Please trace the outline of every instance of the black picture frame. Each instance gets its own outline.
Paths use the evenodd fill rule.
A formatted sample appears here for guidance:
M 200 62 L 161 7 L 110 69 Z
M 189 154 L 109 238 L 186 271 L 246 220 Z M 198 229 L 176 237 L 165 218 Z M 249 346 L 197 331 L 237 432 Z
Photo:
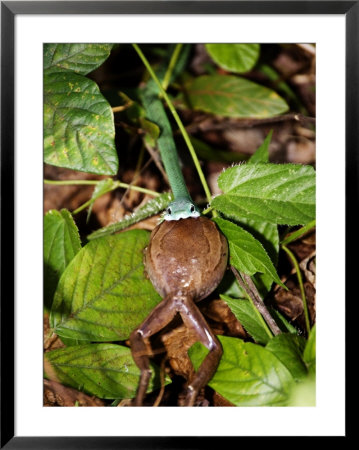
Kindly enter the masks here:
M 14 50 L 15 17 L 19 14 L 189 14 L 329 14 L 345 15 L 346 26 L 346 218 L 346 297 L 349 292 L 354 292 L 353 286 L 356 267 L 351 256 L 355 250 L 353 244 L 348 245 L 348 236 L 355 236 L 357 224 L 348 217 L 354 205 L 358 205 L 358 164 L 359 134 L 357 130 L 359 119 L 358 111 L 359 107 L 359 1 L 255 1 L 51 1 L 1 1 L 1 213 L 0 217 L 1 229 L 1 396 L 1 437 L 0 448 L 11 449 L 73 449 L 86 448 L 90 449 L 139 448 L 157 449 L 162 448 L 201 448 L 223 444 L 223 437 L 46 437 L 35 437 L 15 436 L 14 431 L 15 410 L 14 405 L 14 254 L 14 159 Z M 347 426 L 347 438 L 350 431 Z

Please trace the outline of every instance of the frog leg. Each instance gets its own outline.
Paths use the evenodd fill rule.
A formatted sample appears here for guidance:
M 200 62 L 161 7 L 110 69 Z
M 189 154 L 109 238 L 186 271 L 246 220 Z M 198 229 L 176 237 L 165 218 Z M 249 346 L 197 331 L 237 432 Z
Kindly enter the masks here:
M 135 406 L 141 406 L 146 392 L 151 375 L 151 371 L 149 363 L 149 358 L 144 340 L 161 330 L 173 319 L 177 312 L 175 303 L 172 295 L 168 295 L 160 302 L 143 322 L 140 326 L 133 331 L 130 336 L 131 353 L 134 360 L 141 372 L 140 380 L 134 403 Z
M 183 321 L 187 328 L 194 331 L 197 336 L 199 341 L 209 350 L 209 352 L 198 369 L 188 387 L 185 402 L 185 406 L 193 406 L 195 400 L 201 388 L 205 386 L 210 380 L 214 374 L 217 368 L 223 352 L 221 345 L 216 337 L 208 325 L 203 316 L 191 297 L 187 296 L 179 296 L 174 298 L 176 305 L 176 309 L 180 314 Z
M 205 320 L 198 308 L 195 304 L 190 296 L 178 295 L 169 295 L 153 310 L 140 326 L 131 333 L 130 340 L 132 356 L 141 373 L 139 385 L 134 403 L 135 406 L 141 406 L 146 392 L 151 375 L 151 371 L 149 363 L 149 358 L 144 340 L 161 330 L 173 319 L 177 312 L 180 314 L 183 321 L 187 328 L 194 331 L 198 339 L 209 351 L 209 352 L 196 373 L 187 389 L 185 405 L 192 407 L 200 389 L 207 384 L 215 372 L 222 355 L 222 347 Z

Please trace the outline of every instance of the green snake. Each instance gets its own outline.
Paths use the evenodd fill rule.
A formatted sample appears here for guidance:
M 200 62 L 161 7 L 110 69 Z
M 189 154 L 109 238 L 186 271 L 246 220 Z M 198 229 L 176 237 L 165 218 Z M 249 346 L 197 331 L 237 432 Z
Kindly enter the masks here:
M 177 220 L 192 217 L 199 217 L 201 213 L 199 209 L 192 199 L 187 189 L 181 169 L 175 143 L 173 138 L 171 126 L 166 114 L 165 109 L 159 97 L 159 89 L 153 80 L 149 80 L 139 93 L 146 112 L 146 118 L 160 127 L 160 135 L 158 138 L 157 143 L 165 170 L 167 174 L 174 198 L 167 208 L 164 217 L 164 221 Z

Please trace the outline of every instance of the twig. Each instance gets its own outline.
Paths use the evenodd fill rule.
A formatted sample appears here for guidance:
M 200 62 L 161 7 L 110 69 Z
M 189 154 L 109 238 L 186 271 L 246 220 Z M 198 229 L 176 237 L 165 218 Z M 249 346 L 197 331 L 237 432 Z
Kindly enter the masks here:
M 238 282 L 243 289 L 244 289 L 248 299 L 254 311 L 262 325 L 267 334 L 270 339 L 274 336 L 267 324 L 258 308 L 256 306 L 254 302 L 252 297 L 247 289 L 247 287 L 244 282 L 237 271 L 237 274 L 232 267 L 232 270 L 236 277 Z
M 259 294 L 257 289 L 250 277 L 242 272 L 238 272 L 237 269 L 232 266 L 231 265 L 231 269 L 240 285 L 247 293 L 251 298 L 255 306 L 261 314 L 270 328 L 273 334 L 276 335 L 281 334 L 281 331 L 276 323 L 270 314 L 263 301 Z
M 292 113 L 268 118 L 258 119 L 255 118 L 251 119 L 226 119 L 216 123 L 217 119 L 212 119 L 208 120 L 208 116 L 196 123 L 194 123 L 186 127 L 187 132 L 191 134 L 201 131 L 217 131 L 219 130 L 249 128 L 278 122 L 292 121 L 296 121 L 300 123 L 304 123 L 315 124 L 316 119 L 312 117 L 308 117 L 298 113 Z
M 153 161 L 158 169 L 161 173 L 167 184 L 169 184 L 167 175 L 162 166 L 160 158 L 158 154 L 151 146 L 146 143 L 145 142 L 145 147 L 146 149 L 149 153 Z

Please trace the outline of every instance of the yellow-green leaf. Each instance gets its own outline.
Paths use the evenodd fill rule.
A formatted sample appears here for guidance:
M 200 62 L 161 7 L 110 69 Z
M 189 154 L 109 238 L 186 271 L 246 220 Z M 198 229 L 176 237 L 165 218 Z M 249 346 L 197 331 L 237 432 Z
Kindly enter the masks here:
M 272 262 L 261 243 L 248 232 L 239 226 L 227 220 L 220 218 L 215 218 L 214 220 L 228 240 L 230 257 L 230 264 L 240 271 L 251 276 L 258 272 L 267 274 L 273 280 L 280 285 L 283 286 Z
M 81 243 L 77 227 L 69 211 L 63 208 L 61 211 L 53 210 L 48 211 L 44 218 L 44 300 L 46 308 L 51 308 L 53 297 L 61 275 L 69 263 L 81 248 Z
M 305 337 L 287 333 L 283 333 L 274 337 L 267 343 L 266 348 L 276 355 L 279 360 L 284 364 L 291 373 L 294 379 L 297 381 L 304 379 L 307 375 L 307 368 L 302 358 L 302 354 L 305 343 Z
M 257 163 L 231 167 L 221 174 L 218 179 L 218 184 L 224 194 L 213 199 L 211 205 L 227 216 L 240 221 L 242 217 L 277 224 L 297 225 L 308 223 L 315 218 L 315 188 L 316 176 L 313 167 L 293 164 L 268 164 Z
M 135 396 L 139 380 L 140 371 L 133 361 L 130 349 L 126 347 L 114 344 L 107 343 L 105 344 L 88 344 L 54 350 L 45 354 L 44 361 L 45 376 L 50 379 L 104 399 L 131 398 Z M 159 369 L 155 364 L 151 363 L 151 368 L 153 373 L 150 380 L 147 392 L 150 392 L 160 385 Z M 166 377 L 165 384 L 169 383 L 170 379 Z
M 233 313 L 245 329 L 249 334 L 257 343 L 266 344 L 271 338 L 266 331 L 254 308 L 256 308 L 250 302 L 249 300 L 240 298 L 235 299 L 230 297 L 226 295 L 221 295 L 221 299 L 223 299 L 228 305 Z
M 108 57 L 113 46 L 112 44 L 92 44 L 78 43 L 76 44 L 44 44 L 44 69 L 50 69 L 54 71 L 59 71 L 68 70 L 85 75 L 100 66 Z
M 113 116 L 111 108 L 107 101 L 102 95 L 96 83 L 86 77 L 70 72 L 56 72 L 44 74 L 44 158 L 46 163 L 75 170 L 104 175 L 116 175 L 118 168 L 118 158 L 114 140 L 115 134 Z
M 260 44 L 206 44 L 206 49 L 214 61 L 223 69 L 236 73 L 241 73 L 246 72 L 252 69 L 258 60 L 260 49 Z
M 208 385 L 236 406 L 282 406 L 287 403 L 290 390 L 294 382 L 292 375 L 273 353 L 259 345 L 245 342 L 237 338 L 218 336 L 223 348 L 223 354 L 216 372 Z M 203 345 L 196 343 L 188 352 L 196 371 L 208 351 Z
M 207 112 L 220 116 L 243 118 L 265 118 L 274 116 L 282 113 L 288 110 L 288 106 L 284 100 L 274 91 L 270 89 L 243 78 L 230 75 L 205 75 L 196 78 L 186 86 L 188 99 L 192 107 L 197 110 L 201 110 Z
M 59 336 L 86 341 L 102 342 L 123 340 L 128 338 L 130 334 L 147 316 L 161 299 L 144 273 L 143 258 L 143 251 L 149 240 L 149 233 L 142 230 L 132 230 L 115 235 L 103 237 L 89 242 L 75 257 L 67 267 L 61 278 L 55 295 L 51 313 L 51 325 Z

